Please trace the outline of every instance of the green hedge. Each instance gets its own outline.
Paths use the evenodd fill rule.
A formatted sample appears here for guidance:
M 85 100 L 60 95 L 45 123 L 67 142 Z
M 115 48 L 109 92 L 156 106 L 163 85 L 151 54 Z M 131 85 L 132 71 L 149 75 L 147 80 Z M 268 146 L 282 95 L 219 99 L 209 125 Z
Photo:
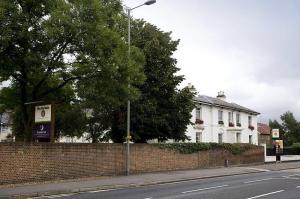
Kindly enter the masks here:
M 177 151 L 184 154 L 190 154 L 195 153 L 200 151 L 215 150 L 217 149 L 222 150 L 226 150 L 230 152 L 234 155 L 238 155 L 243 153 L 251 149 L 253 149 L 257 147 L 256 145 L 246 144 L 242 144 L 238 143 L 234 144 L 224 143 L 218 144 L 220 143 L 158 143 L 160 144 L 156 144 L 159 148 L 164 149 L 169 149 Z
M 292 148 L 294 148 L 299 149 L 300 147 L 300 143 L 298 141 L 297 143 L 293 143 L 291 147 Z

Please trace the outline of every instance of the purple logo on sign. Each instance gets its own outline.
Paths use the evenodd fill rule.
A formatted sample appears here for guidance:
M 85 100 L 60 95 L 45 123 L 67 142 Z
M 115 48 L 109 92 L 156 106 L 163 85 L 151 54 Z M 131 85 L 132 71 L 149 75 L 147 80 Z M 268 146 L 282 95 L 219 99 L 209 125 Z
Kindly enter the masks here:
M 50 133 L 51 125 L 50 123 L 48 124 L 35 124 L 33 128 L 33 138 L 36 139 L 42 138 L 46 138 L 50 139 Z

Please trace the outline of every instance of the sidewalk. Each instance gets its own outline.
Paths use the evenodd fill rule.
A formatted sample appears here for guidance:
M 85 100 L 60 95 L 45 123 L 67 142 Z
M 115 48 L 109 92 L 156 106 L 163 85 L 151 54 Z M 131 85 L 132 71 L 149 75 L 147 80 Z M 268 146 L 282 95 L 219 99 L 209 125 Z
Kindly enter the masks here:
M 284 162 L 299 161 L 300 161 L 300 155 L 282 155 L 281 157 L 281 161 Z M 272 162 L 276 162 L 276 156 L 266 156 L 265 158 L 265 162 L 268 163 Z
M 20 195 L 30 197 L 45 195 L 50 195 L 66 193 L 82 192 L 96 190 L 113 189 L 117 188 L 134 187 L 181 181 L 218 177 L 251 173 L 280 170 L 292 168 L 300 168 L 300 162 L 288 162 L 290 163 L 272 164 L 268 164 L 252 166 L 231 167 L 225 168 L 202 169 L 198 170 L 174 171 L 168 172 L 154 173 L 126 176 L 120 176 L 103 178 L 83 179 L 71 181 L 57 182 L 52 182 L 41 184 L 21 185 L 17 185 L 14 187 L 6 187 L 4 186 L 0 187 L 0 198 L 7 198 Z

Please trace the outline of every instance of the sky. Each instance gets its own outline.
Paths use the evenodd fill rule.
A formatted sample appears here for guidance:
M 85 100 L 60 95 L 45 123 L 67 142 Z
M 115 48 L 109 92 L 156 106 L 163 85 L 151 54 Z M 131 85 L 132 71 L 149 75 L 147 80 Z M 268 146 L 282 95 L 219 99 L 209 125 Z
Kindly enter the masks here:
M 300 120 L 300 68 L 300 1 L 296 0 L 159 0 L 153 5 L 140 7 L 131 13 L 134 18 L 141 18 L 167 32 L 172 32 L 172 39 L 181 39 L 177 50 L 173 55 L 178 61 L 177 67 L 181 69 L 178 74 L 185 76 L 185 80 L 180 87 L 185 86 L 189 83 L 194 85 L 199 94 L 215 97 L 218 91 L 224 91 L 228 102 L 233 102 L 260 112 L 259 121 L 266 122 L 270 119 L 279 119 L 280 115 L 287 111 L 293 112 L 297 119 Z M 131 8 L 144 3 L 144 0 L 123 0 L 123 4 Z

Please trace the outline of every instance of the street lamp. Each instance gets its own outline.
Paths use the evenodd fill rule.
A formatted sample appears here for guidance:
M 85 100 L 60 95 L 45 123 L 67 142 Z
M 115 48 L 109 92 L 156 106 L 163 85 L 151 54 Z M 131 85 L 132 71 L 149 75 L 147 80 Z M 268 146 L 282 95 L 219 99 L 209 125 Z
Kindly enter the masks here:
M 130 173 L 130 100 L 128 97 L 127 106 L 127 131 L 126 144 L 127 148 L 126 166 L 126 174 L 129 175 Z M 127 7 L 126 10 L 127 10 L 128 22 L 128 66 L 129 68 L 130 60 L 130 53 L 131 39 L 130 35 L 131 29 L 130 21 L 131 19 L 130 15 L 131 11 L 142 6 L 146 5 L 150 5 L 156 3 L 156 0 L 149 0 L 144 3 L 135 7 L 131 8 Z M 130 87 L 130 83 L 128 83 L 128 87 Z M 131 80 L 129 78 L 129 76 L 128 75 L 128 80 Z

